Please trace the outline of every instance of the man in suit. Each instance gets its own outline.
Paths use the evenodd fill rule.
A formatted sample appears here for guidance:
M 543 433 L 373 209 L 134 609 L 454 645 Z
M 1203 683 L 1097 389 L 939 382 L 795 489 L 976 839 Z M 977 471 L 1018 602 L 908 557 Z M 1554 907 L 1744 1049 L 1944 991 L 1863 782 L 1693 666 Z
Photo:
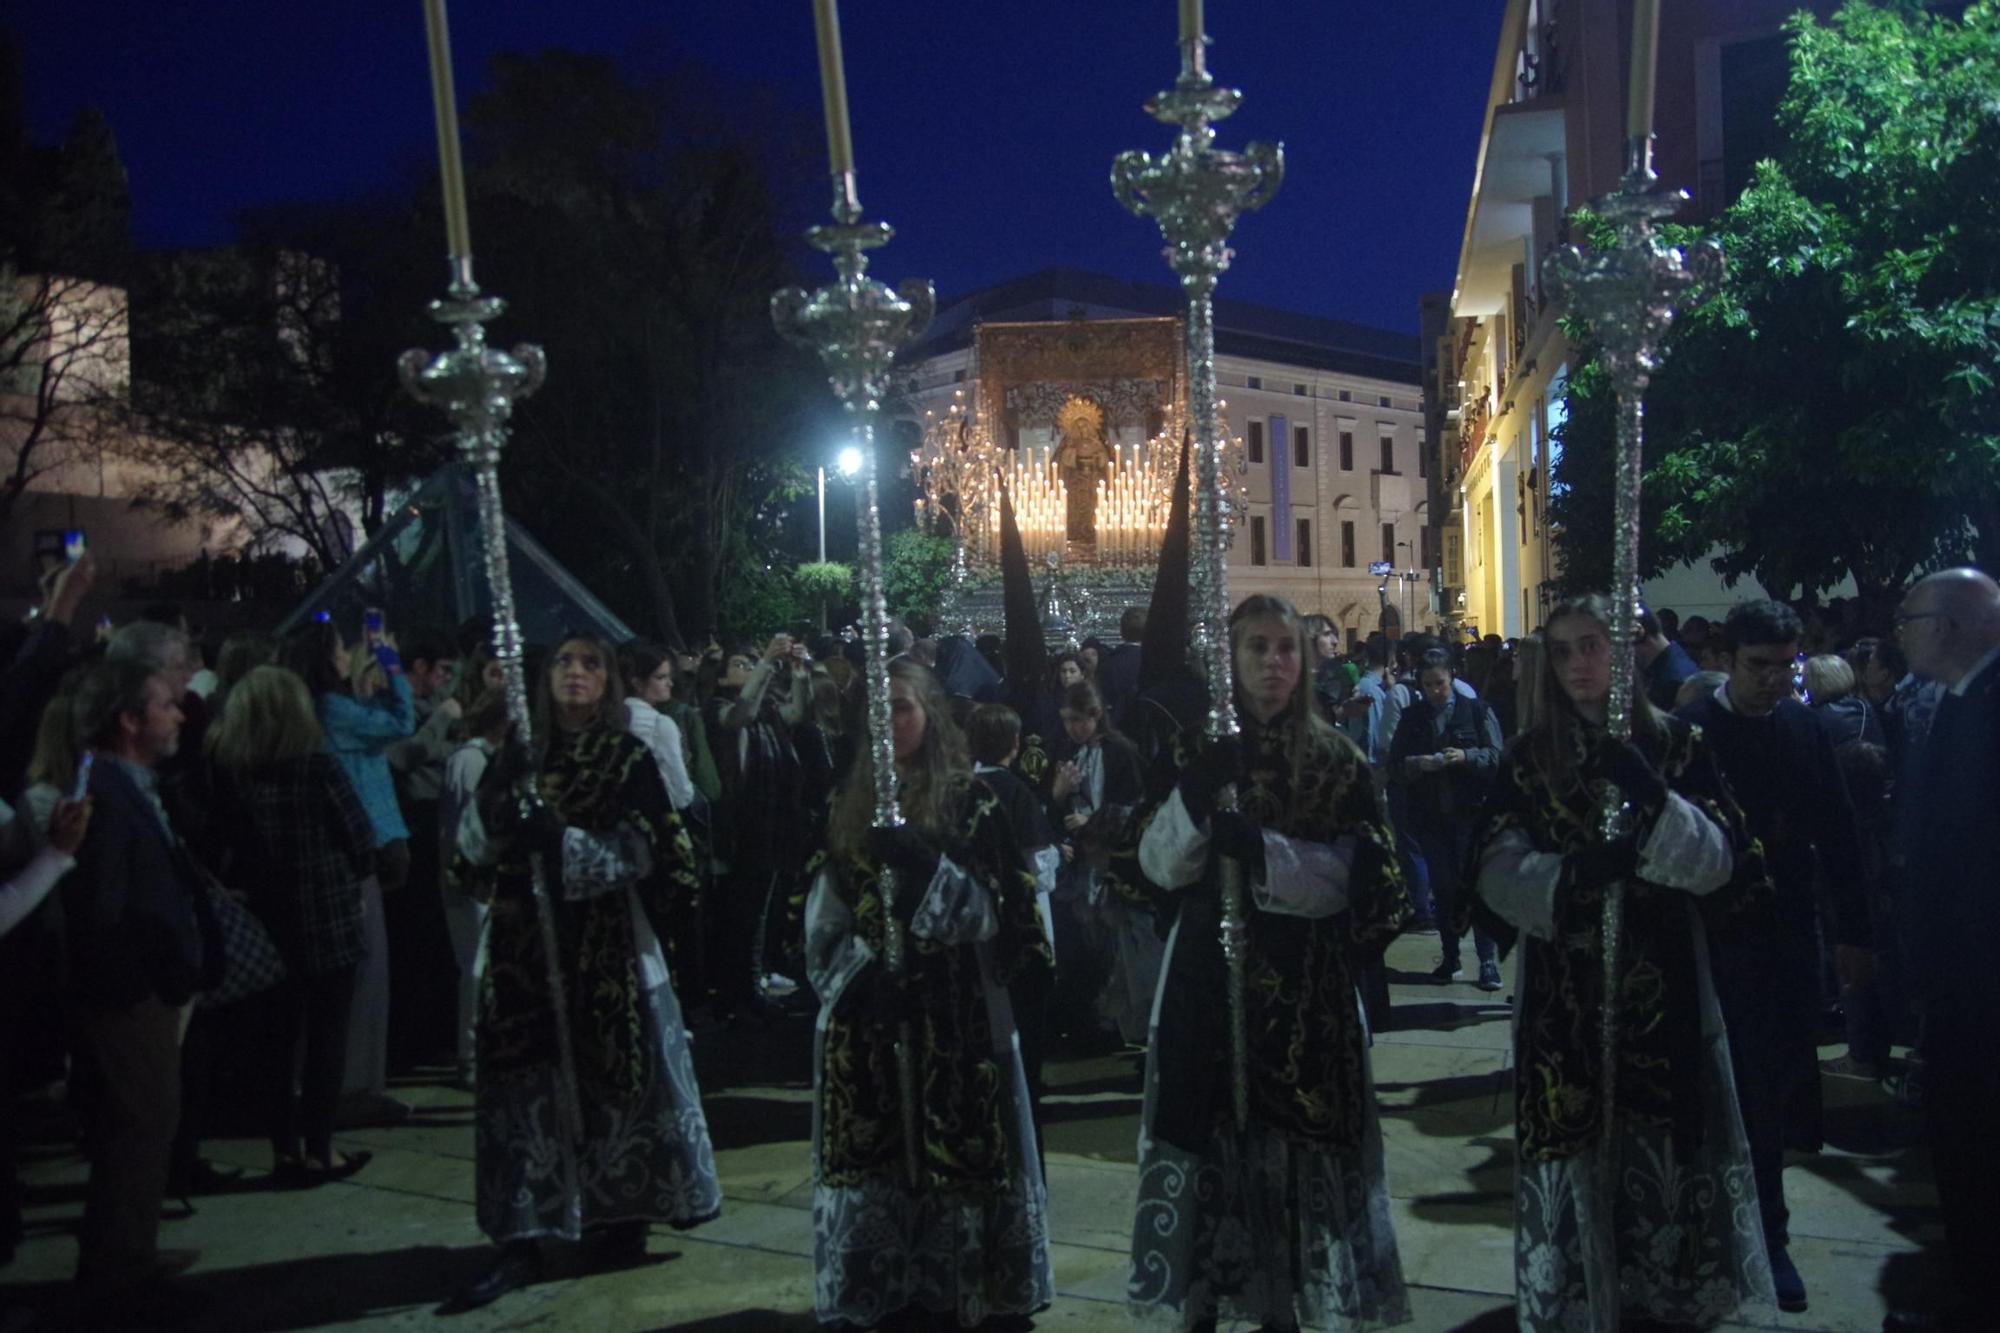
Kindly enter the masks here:
M 2000 1105 L 2000 987 L 1991 968 L 2000 948 L 2000 894 L 1996 894 L 1993 831 L 2000 822 L 2000 585 L 1984 573 L 1962 567 L 1930 575 L 1910 589 L 1895 618 L 1895 634 L 1913 672 L 1947 688 L 1928 737 L 1912 754 L 1898 830 L 1899 910 L 1924 1011 L 1925 1101 L 1946 1244 L 1958 1288 L 1955 1301 L 1929 1313 L 1891 1312 L 1885 1330 L 1989 1328 L 1992 1262 L 2000 1253 L 2000 1159 L 1991 1140 L 1994 1108 Z
M 1120 618 L 1120 643 L 1104 653 L 1098 665 L 1096 678 L 1102 700 L 1113 723 L 1122 729 L 1127 706 L 1138 691 L 1142 660 L 1142 647 L 1148 619 L 1148 608 L 1126 607 Z
M 92 1167 L 82 1224 L 77 1279 L 91 1304 L 131 1326 L 172 1325 L 199 1312 L 201 1298 L 169 1282 L 159 1266 L 158 1227 L 179 1111 L 181 1043 L 193 997 L 204 984 L 204 962 L 220 962 L 219 945 L 199 899 L 199 877 L 160 800 L 156 768 L 178 750 L 183 720 L 176 682 L 141 661 L 107 659 L 88 671 L 71 698 L 77 734 L 97 755 L 90 780 L 95 816 L 63 892 L 82 1057 L 92 1062 L 98 1088 Z
M 1781 1172 L 1786 1147 L 1819 1147 L 1819 1074 L 1815 1042 L 1819 1013 L 1818 897 L 1824 893 L 1832 920 L 1835 961 L 1843 985 L 1859 985 L 1872 974 L 1874 958 L 1858 823 L 1826 729 L 1816 714 L 1794 696 L 1792 676 L 1803 630 L 1798 615 L 1783 603 L 1759 599 L 1733 606 L 1722 628 L 1731 670 L 1715 693 L 1691 701 L 1678 715 L 1702 728 L 1743 811 L 1750 833 L 1761 841 L 1776 892 L 1775 911 L 1710 928 L 1709 947 L 1716 990 L 1725 1023 L 1780 1309 L 1805 1311 L 1808 1293 L 1788 1253 L 1788 1217 Z

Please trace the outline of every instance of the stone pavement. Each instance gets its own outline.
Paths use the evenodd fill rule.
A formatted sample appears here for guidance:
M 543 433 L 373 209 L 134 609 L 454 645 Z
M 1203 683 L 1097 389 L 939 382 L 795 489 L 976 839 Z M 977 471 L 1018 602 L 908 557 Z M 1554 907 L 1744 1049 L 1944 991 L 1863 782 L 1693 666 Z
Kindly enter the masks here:
M 248 1168 L 239 1191 L 196 1199 L 196 1215 L 164 1226 L 162 1244 L 202 1251 L 187 1279 L 216 1298 L 203 1329 L 421 1329 L 439 1333 L 494 1329 L 682 1330 L 720 1333 L 807 1333 L 812 1320 L 809 1025 L 700 1032 L 696 1045 L 727 1203 L 720 1219 L 691 1233 L 654 1232 L 648 1266 L 580 1279 L 560 1274 L 474 1314 L 441 1319 L 434 1304 L 481 1269 L 487 1254 L 472 1222 L 470 1097 L 422 1080 L 397 1089 L 419 1109 L 407 1126 L 342 1134 L 342 1147 L 372 1149 L 376 1160 L 353 1180 L 298 1194 L 263 1188 L 269 1150 L 254 1138 L 210 1141 L 211 1159 Z M 1389 951 L 1396 1015 L 1373 1049 L 1396 1225 L 1418 1330 L 1511 1328 L 1511 1115 L 1507 1007 L 1466 984 L 1438 988 L 1423 978 L 1435 960 L 1435 938 L 1406 936 Z M 1868 1083 L 1826 1079 L 1828 1150 L 1787 1170 L 1796 1261 L 1811 1291 L 1812 1311 L 1733 1326 L 1854 1333 L 1879 1329 L 1887 1291 L 1904 1297 L 1935 1279 L 1916 1245 L 1937 1222 L 1923 1155 L 1906 1147 L 1916 1132 L 1909 1114 Z M 1057 1303 L 1034 1322 L 1042 1331 L 1128 1328 L 1122 1303 L 1135 1171 L 1139 1057 L 1128 1054 L 1051 1065 L 1047 1139 Z M 85 1171 L 72 1152 L 51 1145 L 28 1166 L 30 1239 L 4 1277 L 8 1296 L 43 1305 L 59 1330 Z

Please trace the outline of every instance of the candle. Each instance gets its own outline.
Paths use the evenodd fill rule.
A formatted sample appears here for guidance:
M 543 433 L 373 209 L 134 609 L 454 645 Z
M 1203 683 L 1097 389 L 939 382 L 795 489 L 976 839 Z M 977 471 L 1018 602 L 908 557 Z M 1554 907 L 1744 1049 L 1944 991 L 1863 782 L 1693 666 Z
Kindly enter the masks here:
M 1626 132 L 1629 139 L 1644 139 L 1652 137 L 1655 105 L 1655 86 L 1659 23 L 1659 0 L 1634 0 Z
M 456 260 L 470 258 L 469 228 L 456 111 L 448 29 L 444 0 L 424 0 L 430 67 L 441 168 L 441 182 L 449 252 Z
M 1179 0 L 1179 42 L 1184 45 L 1192 41 L 1197 41 L 1203 36 L 1203 0 Z
M 830 174 L 836 177 L 851 176 L 855 170 L 849 122 L 836 0 L 813 0 L 816 33 L 828 146 Z

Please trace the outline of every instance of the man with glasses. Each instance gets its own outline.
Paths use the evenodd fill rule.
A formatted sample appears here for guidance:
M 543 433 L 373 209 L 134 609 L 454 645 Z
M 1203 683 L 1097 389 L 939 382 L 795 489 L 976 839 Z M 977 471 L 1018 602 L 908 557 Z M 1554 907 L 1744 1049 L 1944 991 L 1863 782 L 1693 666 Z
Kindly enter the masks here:
M 1974 1328 L 1974 1301 L 1991 1289 L 1993 1259 L 2000 1254 L 2000 1155 L 1995 1155 L 1989 1130 L 2000 1095 L 2000 987 L 1992 970 L 2000 949 L 2000 888 L 1996 888 L 1993 831 L 2000 819 L 2000 585 L 1982 572 L 1962 568 L 1935 573 L 1914 585 L 1894 618 L 1896 637 L 1912 671 L 1945 688 L 1927 739 L 1912 748 L 1899 801 L 1896 872 L 1902 928 L 1924 1012 L 1925 1104 L 1947 1247 L 1957 1281 L 1956 1303 L 1926 1314 L 1894 1312 L 1884 1324 L 1890 1330 Z
M 1729 677 L 1712 695 L 1689 702 L 1678 715 L 1703 729 L 1746 818 L 1749 833 L 1761 841 L 1776 892 L 1775 912 L 1711 927 L 1709 947 L 1718 998 L 1730 1036 L 1730 1049 L 1779 1304 L 1790 1313 L 1807 1309 L 1806 1288 L 1788 1253 L 1788 1216 L 1781 1179 L 1785 1148 L 1816 1150 L 1820 1145 L 1817 1029 L 1821 1011 L 1817 894 L 1829 897 L 1835 937 L 1835 964 L 1843 985 L 1860 985 L 1874 970 L 1857 820 L 1827 733 L 1816 714 L 1795 697 L 1793 678 L 1803 625 L 1790 606 L 1757 599 L 1732 607 L 1722 629 Z

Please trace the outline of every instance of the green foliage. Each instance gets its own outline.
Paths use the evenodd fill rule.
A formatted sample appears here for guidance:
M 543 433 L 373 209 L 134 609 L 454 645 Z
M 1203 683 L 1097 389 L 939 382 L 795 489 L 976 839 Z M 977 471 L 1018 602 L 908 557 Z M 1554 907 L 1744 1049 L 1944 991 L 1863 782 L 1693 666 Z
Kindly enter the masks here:
M 799 585 L 789 571 L 757 554 L 744 530 L 737 528 L 726 539 L 728 547 L 723 564 L 725 572 L 717 587 L 716 614 L 724 643 L 758 641 L 807 617 L 807 605 L 801 598 Z
M 943 595 L 950 583 L 955 547 L 950 538 L 926 534 L 915 529 L 904 529 L 889 535 L 885 542 L 884 580 L 886 599 L 891 614 L 906 619 L 914 615 L 934 620 Z
M 797 566 L 794 576 L 801 594 L 811 600 L 832 602 L 852 595 L 855 577 L 853 568 L 845 563 L 829 561 L 825 562 L 809 562 Z
M 1759 164 L 1751 184 L 1713 226 L 1729 263 L 1722 283 L 1686 302 L 1647 400 L 1646 564 L 1651 572 L 1723 548 L 1715 567 L 1729 580 L 1750 573 L 1779 594 L 1821 592 L 1851 573 L 1865 596 L 1883 596 L 1919 568 L 1976 555 L 2000 563 L 2000 268 L 2000 8 L 1984 0 L 1953 20 L 1910 5 L 1888 7 L 1854 1 L 1824 25 L 1803 14 L 1790 21 L 1792 74 L 1779 119 L 1787 141 L 1780 158 Z M 1562 527 L 1566 583 L 1601 583 L 1608 567 L 1612 404 L 1603 376 L 1580 346 L 1557 483 L 1569 489 L 1551 504 Z

